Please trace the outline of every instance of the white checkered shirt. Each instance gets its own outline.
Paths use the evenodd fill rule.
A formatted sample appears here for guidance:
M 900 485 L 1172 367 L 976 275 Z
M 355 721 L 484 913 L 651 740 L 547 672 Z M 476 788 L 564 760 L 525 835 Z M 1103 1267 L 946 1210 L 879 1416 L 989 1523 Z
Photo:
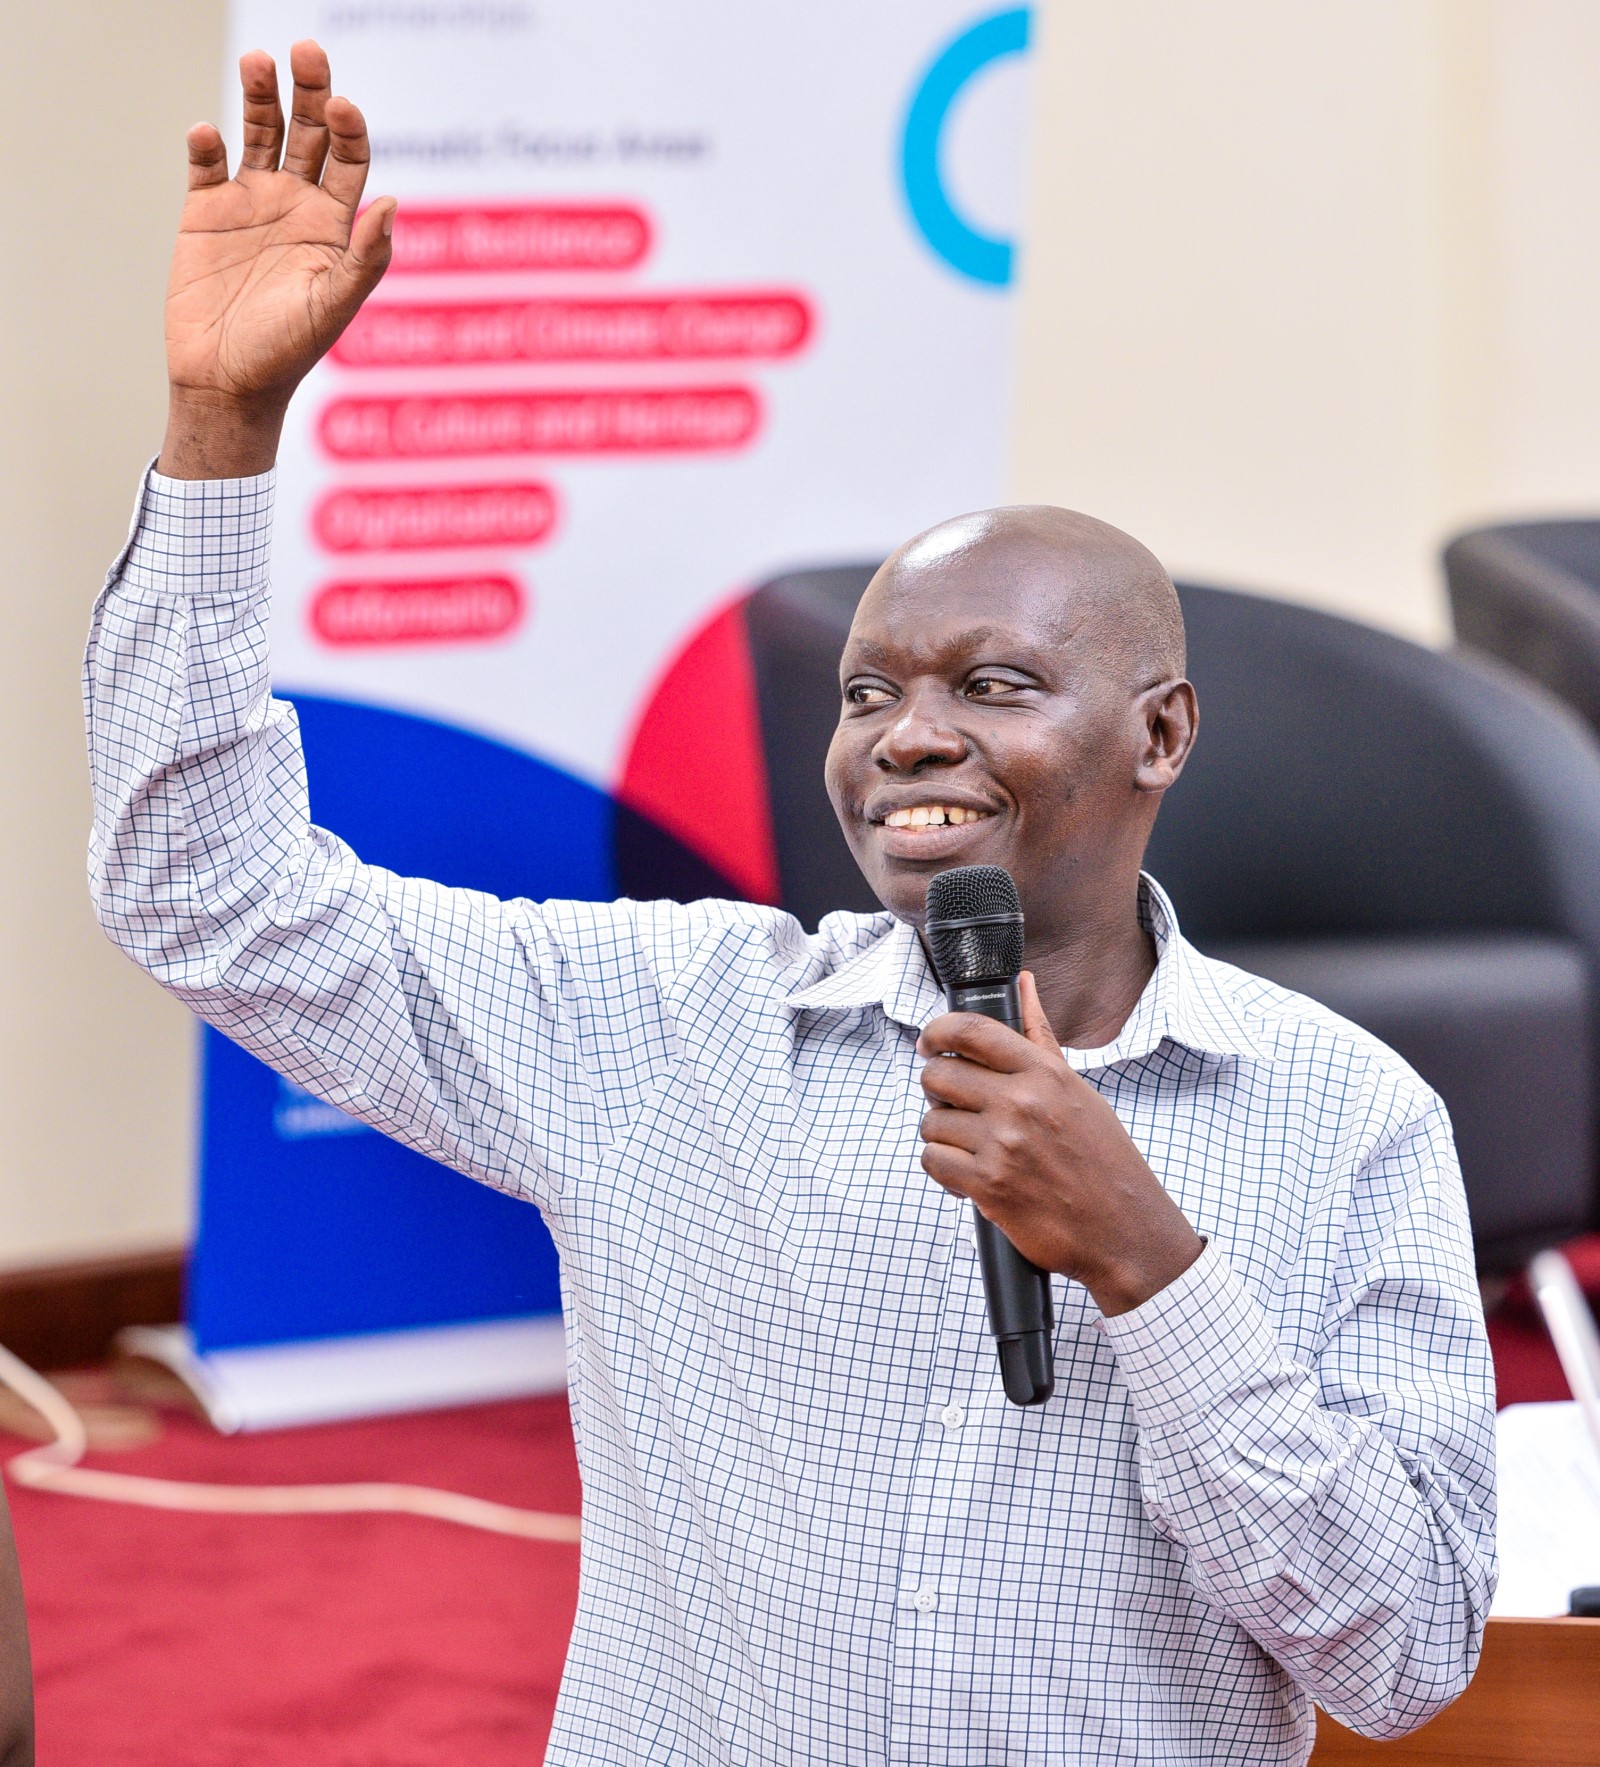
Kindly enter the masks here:
M 97 613 L 85 668 L 97 809 L 91 856 L 95 902 L 109 935 L 196 1012 L 320 1097 L 462 1172 L 538 1204 L 561 1249 L 584 1516 L 581 1598 L 548 1759 L 565 1767 L 861 1764 L 1302 1763 L 1311 1742 L 1311 1700 L 1372 1735 L 1405 1732 L 1461 1690 L 1473 1668 L 1494 1579 L 1491 1379 L 1458 1168 L 1440 1102 L 1393 1053 L 1325 1009 L 1195 952 L 1153 883 L 1143 898 L 1160 959 L 1116 1043 L 1071 1054 L 1209 1244 L 1189 1272 L 1136 1311 L 1106 1321 L 1080 1285 L 1057 1278 L 1057 1396 L 1026 1412 L 1003 1399 L 967 1210 L 920 1170 L 917 1033 L 943 1006 L 916 936 L 888 916 L 831 915 L 813 937 L 780 911 L 737 903 L 507 902 L 374 869 L 309 820 L 295 711 L 270 695 L 266 627 L 271 478 L 186 484 L 153 477 Z

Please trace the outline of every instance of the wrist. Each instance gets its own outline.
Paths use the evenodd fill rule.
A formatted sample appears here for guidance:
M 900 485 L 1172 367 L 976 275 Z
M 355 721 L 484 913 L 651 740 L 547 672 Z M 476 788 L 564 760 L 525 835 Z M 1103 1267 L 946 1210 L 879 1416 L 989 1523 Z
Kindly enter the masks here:
M 170 388 L 167 427 L 156 470 L 166 476 L 183 479 L 218 479 L 251 477 L 269 471 L 275 463 L 288 399 L 258 396 L 247 399 L 175 385 Z
M 1146 1243 L 1126 1251 L 1081 1278 L 1105 1318 L 1115 1317 L 1138 1309 L 1183 1275 L 1197 1261 L 1207 1242 L 1180 1215 L 1181 1230 L 1162 1234 L 1159 1243 Z

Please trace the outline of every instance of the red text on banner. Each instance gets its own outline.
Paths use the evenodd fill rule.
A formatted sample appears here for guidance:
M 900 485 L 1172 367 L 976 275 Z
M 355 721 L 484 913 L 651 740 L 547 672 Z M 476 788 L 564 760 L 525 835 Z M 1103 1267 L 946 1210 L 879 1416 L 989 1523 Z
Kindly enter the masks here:
M 506 545 L 529 546 L 547 538 L 555 521 L 555 498 L 548 486 L 534 482 L 333 489 L 315 507 L 311 524 L 317 540 L 327 551 L 342 552 Z
M 755 436 L 761 410 L 754 391 L 742 385 L 651 389 L 607 389 L 500 394 L 351 398 L 332 401 L 321 413 L 318 436 L 329 453 L 339 459 L 433 458 L 516 453 L 611 453 L 700 451 L 741 447 Z
M 808 303 L 796 293 L 703 294 L 573 300 L 543 298 L 520 301 L 382 304 L 363 309 L 334 347 L 334 359 L 350 367 L 427 366 L 528 361 L 640 361 L 729 357 L 783 357 L 802 348 L 813 325 Z
M 402 581 L 371 580 L 334 582 L 319 590 L 308 607 L 311 630 L 325 644 L 339 647 L 372 646 L 489 640 L 507 635 L 523 621 L 526 603 L 520 583 L 499 574 Z
M 389 273 L 536 270 L 622 270 L 638 265 L 650 247 L 651 229 L 645 213 L 633 205 L 479 204 L 407 204 L 397 211 L 393 234 L 393 253 Z

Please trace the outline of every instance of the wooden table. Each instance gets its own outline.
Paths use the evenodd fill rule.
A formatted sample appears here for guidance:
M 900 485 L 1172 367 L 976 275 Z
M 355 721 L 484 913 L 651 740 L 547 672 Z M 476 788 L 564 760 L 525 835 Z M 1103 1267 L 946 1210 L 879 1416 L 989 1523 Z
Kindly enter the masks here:
M 1319 1711 L 1312 1767 L 1356 1767 L 1384 1762 L 1425 1763 L 1442 1767 L 1600 1767 L 1600 1619 L 1491 1619 L 1477 1676 L 1461 1699 L 1408 1738 L 1377 1743 L 1358 1737 Z

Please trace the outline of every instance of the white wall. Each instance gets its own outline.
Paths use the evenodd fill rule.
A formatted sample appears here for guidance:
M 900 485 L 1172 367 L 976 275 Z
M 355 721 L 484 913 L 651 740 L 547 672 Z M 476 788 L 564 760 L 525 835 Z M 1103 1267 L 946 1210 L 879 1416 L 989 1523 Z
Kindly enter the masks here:
M 1600 335 L 1595 324 L 1600 156 L 1600 9 L 1583 0 L 1143 0 L 1045 0 L 1042 10 L 1034 176 L 1025 265 L 1016 483 L 1018 497 L 1071 503 L 1130 528 L 1180 573 L 1304 599 L 1431 640 L 1448 635 L 1436 550 L 1456 526 L 1509 511 L 1600 505 Z
M 1600 504 L 1600 100 L 1600 7 L 1591 0 L 1505 0 L 1494 9 L 1488 49 L 1496 72 L 1490 120 L 1488 215 L 1495 248 L 1492 266 L 1492 380 L 1487 390 L 1490 430 L 1485 490 L 1488 506 L 1532 513 L 1593 513 Z
M 222 9 L 214 0 L 103 0 L 98 4 L 55 2 L 8 9 L 6 102 L 0 109 L 0 240 L 0 382 L 6 390 L 0 433 L 0 552 L 5 564 L 5 643 L 0 646 L 0 781 L 0 1038 L 0 1266 L 175 1244 L 190 1230 L 191 1031 L 187 1016 L 110 948 L 92 921 L 83 880 L 88 797 L 76 678 L 91 600 L 125 533 L 137 472 L 159 443 L 162 407 L 161 292 L 183 176 L 183 129 L 216 106 Z

